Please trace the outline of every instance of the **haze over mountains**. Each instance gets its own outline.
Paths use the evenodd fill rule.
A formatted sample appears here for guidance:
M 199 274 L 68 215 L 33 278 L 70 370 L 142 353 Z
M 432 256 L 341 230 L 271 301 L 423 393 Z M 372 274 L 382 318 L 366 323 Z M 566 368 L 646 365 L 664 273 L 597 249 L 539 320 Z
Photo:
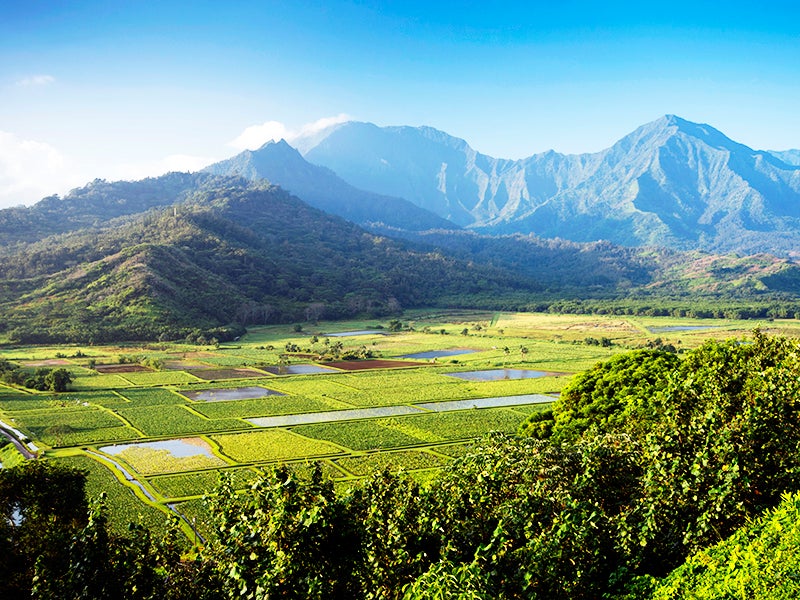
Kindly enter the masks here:
M 404 199 L 361 190 L 347 183 L 329 169 L 312 164 L 305 160 L 296 149 L 282 140 L 278 142 L 269 142 L 255 152 L 247 150 L 231 158 L 207 167 L 204 171 L 212 174 L 228 176 L 240 176 L 250 180 L 266 179 L 284 188 L 314 207 L 362 225 L 382 224 L 390 227 L 411 230 L 424 230 L 438 228 L 455 228 L 454 224 L 439 216 Z
M 588 154 L 566 155 L 550 151 L 519 160 L 498 159 L 476 152 L 465 141 L 429 127 L 379 127 L 369 123 L 351 122 L 336 125 L 321 134 L 294 142 L 308 162 L 325 167 L 356 188 L 406 200 L 456 224 L 490 234 L 519 233 L 581 241 L 607 240 L 629 246 L 654 244 L 680 249 L 790 254 L 800 246 L 800 165 L 800 151 L 760 152 L 732 140 L 714 128 L 669 115 L 642 126 L 604 151 Z M 209 168 L 210 172 L 267 178 L 299 192 L 300 181 L 274 162 L 279 144 L 268 144 L 255 152 L 246 152 Z M 282 148 L 293 170 L 298 173 L 297 158 Z M 413 224 L 409 229 L 425 229 Z
M 800 290 L 800 267 L 790 260 L 766 255 L 743 257 L 702 254 L 697 249 L 789 253 L 800 246 L 800 168 L 787 163 L 794 154 L 755 151 L 734 142 L 713 128 L 666 116 L 640 128 L 604 152 L 577 156 L 548 152 L 517 161 L 497 159 L 476 153 L 466 142 L 431 128 L 379 127 L 365 123 L 345 123 L 297 143 L 306 155 L 284 142 L 270 143 L 194 173 L 174 173 L 130 183 L 95 180 L 64 197 L 47 197 L 33 206 L 0 210 L 0 334 L 14 341 L 69 341 L 173 338 L 205 332 L 210 336 L 233 335 L 246 324 L 305 320 L 310 314 L 332 317 L 395 314 L 401 307 L 442 306 L 543 310 L 555 304 L 558 309 L 583 310 L 563 302 L 639 301 L 638 310 L 664 310 L 665 301 L 680 314 L 688 314 L 685 298 L 708 303 L 760 301 L 759 314 L 791 315 Z

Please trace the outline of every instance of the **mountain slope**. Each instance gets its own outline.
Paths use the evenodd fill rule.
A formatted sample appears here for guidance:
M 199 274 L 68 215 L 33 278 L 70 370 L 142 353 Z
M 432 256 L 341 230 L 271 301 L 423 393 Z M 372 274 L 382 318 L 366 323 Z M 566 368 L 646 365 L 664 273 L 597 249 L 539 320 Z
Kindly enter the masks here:
M 768 153 L 784 162 L 789 165 L 800 166 L 800 150 L 796 149 L 780 151 L 768 151 Z
M 430 128 L 392 127 L 380 128 L 367 123 L 349 123 L 336 126 L 304 155 L 309 161 L 330 168 L 351 184 L 376 192 L 401 196 L 454 222 L 490 233 L 532 233 L 545 237 L 558 237 L 579 241 L 607 240 L 624 245 L 658 244 L 684 249 L 792 252 L 800 242 L 800 167 L 792 166 L 767 152 L 755 151 L 731 140 L 714 128 L 667 115 L 636 130 L 606 150 L 594 154 L 570 155 L 548 152 L 515 161 L 498 159 L 475 152 L 465 141 Z
M 161 176 L 135 181 L 122 181 L 110 182 L 98 179 L 82 187 L 74 189 L 62 198 L 55 196 L 48 197 L 29 207 L 17 207 L 0 210 L 0 250 L 17 243 L 29 243 L 52 235 L 100 225 L 111 219 L 140 213 L 150 209 L 169 206 L 184 199 L 190 194 L 208 185 L 217 185 L 221 178 L 202 173 L 180 173 L 174 172 Z
M 247 150 L 231 158 L 206 167 L 204 171 L 212 174 L 230 176 L 240 176 L 252 181 L 263 179 L 280 186 L 316 208 L 362 225 L 381 224 L 388 226 L 413 230 L 454 227 L 452 223 L 406 200 L 386 196 L 360 190 L 347 183 L 329 169 L 311 164 L 302 157 L 299 152 L 282 140 L 278 142 L 270 142 L 255 151 Z
M 353 224 L 314 209 L 277 187 L 231 180 L 226 185 L 194 193 L 180 205 L 108 222 L 104 226 L 47 238 L 8 255 L 0 264 L 0 325 L 11 339 L 29 341 L 96 341 L 180 336 L 195 328 L 211 330 L 232 323 L 302 320 L 311 306 L 317 315 L 334 318 L 357 314 L 387 314 L 404 306 L 425 306 L 445 297 L 512 293 L 539 289 L 535 282 L 500 269 L 471 264 L 435 253 L 415 250 L 402 243 L 368 233 Z

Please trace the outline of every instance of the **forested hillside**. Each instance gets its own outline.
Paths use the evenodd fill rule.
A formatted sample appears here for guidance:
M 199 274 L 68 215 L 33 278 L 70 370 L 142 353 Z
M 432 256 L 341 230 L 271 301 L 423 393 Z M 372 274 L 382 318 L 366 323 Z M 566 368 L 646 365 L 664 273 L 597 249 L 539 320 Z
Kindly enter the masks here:
M 62 198 L 55 196 L 47 197 L 30 207 L 19 207 L 0 210 L 0 253 L 6 253 L 14 248 L 16 243 L 29 243 L 56 234 L 88 228 L 101 227 L 114 218 L 141 213 L 151 209 L 168 206 L 182 201 L 190 194 L 206 185 L 213 186 L 226 179 L 199 173 L 169 173 L 163 176 L 135 181 L 120 181 L 110 182 L 98 179 L 84 186 L 73 190 Z
M 401 243 L 365 232 L 355 225 L 312 208 L 280 189 L 264 183 L 249 185 L 240 180 L 191 194 L 182 204 L 103 224 L 93 229 L 47 238 L 6 257 L 1 265 L 3 325 L 12 339 L 29 341 L 179 338 L 194 329 L 212 330 L 208 337 L 232 336 L 243 325 L 275 321 L 328 319 L 357 314 L 388 314 L 404 307 L 429 305 L 446 296 L 465 298 L 538 289 L 533 279 L 430 252 L 415 251 Z

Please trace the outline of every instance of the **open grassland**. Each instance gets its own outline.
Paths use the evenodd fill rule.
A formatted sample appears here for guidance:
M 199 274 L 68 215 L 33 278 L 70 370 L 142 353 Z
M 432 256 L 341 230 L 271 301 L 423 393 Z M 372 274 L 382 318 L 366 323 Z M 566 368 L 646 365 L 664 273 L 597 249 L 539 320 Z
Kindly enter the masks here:
M 755 327 L 774 334 L 800 338 L 800 321 L 733 321 L 645 317 L 518 314 L 431 310 L 405 314 L 400 331 L 389 331 L 388 322 L 373 319 L 340 323 L 303 324 L 301 332 L 288 325 L 256 327 L 235 343 L 204 347 L 175 343 L 128 345 L 0 348 L 0 357 L 34 369 L 38 365 L 64 366 L 74 375 L 70 392 L 53 394 L 0 385 L 0 419 L 29 436 L 44 455 L 88 470 L 90 496 L 105 490 L 116 527 L 142 516 L 148 525 L 162 528 L 172 503 L 203 533 L 206 514 L 200 496 L 215 489 L 220 471 L 230 474 L 235 489 L 247 488 L 260 469 L 285 464 L 291 471 L 308 475 L 316 463 L 338 488 L 383 469 L 410 471 L 422 481 L 443 464 L 467 451 L 472 441 L 490 431 L 514 432 L 526 416 L 548 407 L 541 404 L 434 412 L 418 404 L 535 394 L 555 395 L 578 373 L 620 352 L 650 345 L 672 345 L 679 351 L 696 347 L 708 339 L 747 338 Z M 400 361 L 404 367 L 275 376 L 264 369 L 285 365 L 327 364 L 333 347 L 339 353 L 368 351 L 374 358 Z M 370 412 L 341 421 L 287 426 L 255 427 L 247 418 L 300 415 L 397 406 L 409 414 L 391 417 Z M 537 379 L 464 380 L 451 376 L 454 372 L 524 368 L 549 373 Z M 278 393 L 254 398 L 231 390 L 258 386 Z M 91 367 L 99 365 L 132 365 L 130 372 L 102 374 Z M 188 440 L 205 451 L 187 455 L 171 448 Z M 116 453 L 104 455 L 120 466 L 91 457 L 103 448 L 116 445 Z M 403 358 L 423 351 L 444 353 L 434 358 Z M 215 392 L 210 400 L 192 399 L 194 392 Z M 380 333 L 336 336 L 332 334 L 367 330 Z M 124 470 L 144 487 L 125 482 Z

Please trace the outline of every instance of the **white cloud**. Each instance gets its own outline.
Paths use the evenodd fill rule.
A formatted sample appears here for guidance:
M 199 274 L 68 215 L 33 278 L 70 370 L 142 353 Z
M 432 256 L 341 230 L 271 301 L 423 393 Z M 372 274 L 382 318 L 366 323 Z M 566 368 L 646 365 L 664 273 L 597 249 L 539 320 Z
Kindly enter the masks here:
M 27 87 L 44 86 L 49 85 L 55 82 L 55 78 L 53 76 L 44 74 L 35 75 L 24 78 L 16 82 L 16 85 L 22 87 Z
M 351 117 L 345 113 L 341 113 L 335 116 L 322 118 L 312 123 L 309 123 L 302 126 L 298 135 L 293 137 L 300 137 L 311 136 L 332 126 L 349 121 Z
M 173 171 L 197 171 L 219 159 L 209 157 L 180 154 L 169 155 L 159 160 L 137 163 L 126 163 L 103 166 L 101 172 L 96 161 L 87 161 L 81 165 L 65 156 L 53 146 L 44 142 L 22 138 L 12 133 L 0 131 L 0 209 L 23 204 L 29 205 L 51 194 L 64 194 L 75 187 L 83 185 L 98 176 L 110 181 L 121 180 L 136 180 Z
M 241 151 L 248 149 L 253 151 L 269 141 L 276 141 L 289 138 L 292 134 L 284 124 L 277 121 L 267 121 L 265 123 L 248 127 L 236 138 L 227 144 Z
M 45 196 L 66 191 L 77 184 L 76 176 L 67 159 L 54 147 L 44 142 L 23 139 L 12 133 L 0 131 L 0 208 L 35 202 Z
M 349 115 L 343 113 L 335 116 L 322 118 L 316 121 L 302 125 L 298 130 L 291 129 L 279 121 L 268 121 L 262 124 L 248 127 L 236 138 L 227 145 L 241 151 L 246 149 L 255 150 L 270 141 L 278 141 L 284 138 L 288 143 L 299 138 L 310 137 L 331 126 L 351 120 Z

